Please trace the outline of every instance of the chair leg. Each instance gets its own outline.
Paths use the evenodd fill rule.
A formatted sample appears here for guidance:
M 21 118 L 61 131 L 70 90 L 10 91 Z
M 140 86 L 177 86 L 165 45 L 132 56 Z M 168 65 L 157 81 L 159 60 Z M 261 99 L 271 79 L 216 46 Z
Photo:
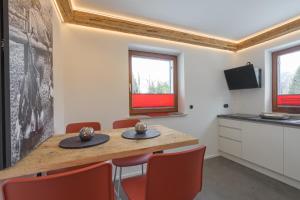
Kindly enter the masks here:
M 120 167 L 119 174 L 119 181 L 118 186 L 117 197 L 119 200 L 120 196 L 120 189 L 121 185 L 122 173 L 122 167 Z
M 113 181 L 115 187 L 117 173 L 117 168 L 119 167 L 115 166 L 114 178 Z
M 142 175 L 144 175 L 144 165 L 143 164 L 141 165 L 142 171 Z

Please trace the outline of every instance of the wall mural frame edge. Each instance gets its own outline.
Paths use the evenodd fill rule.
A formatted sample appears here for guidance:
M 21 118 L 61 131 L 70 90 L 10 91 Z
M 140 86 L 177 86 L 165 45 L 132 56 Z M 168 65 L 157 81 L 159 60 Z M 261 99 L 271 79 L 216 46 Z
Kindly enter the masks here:
M 2 25 L 1 29 L 3 42 L 4 42 L 4 46 L 2 49 L 2 55 L 1 78 L 1 129 L 2 161 L 1 169 L 6 168 L 11 166 L 11 153 L 10 122 L 10 87 L 9 64 L 9 30 L 8 0 L 2 0 Z

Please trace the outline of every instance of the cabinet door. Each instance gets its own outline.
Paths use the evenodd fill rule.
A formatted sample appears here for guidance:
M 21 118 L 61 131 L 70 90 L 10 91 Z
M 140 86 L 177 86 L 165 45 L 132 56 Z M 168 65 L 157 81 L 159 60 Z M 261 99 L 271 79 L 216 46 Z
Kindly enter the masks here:
M 220 136 L 234 140 L 239 141 L 241 141 L 242 137 L 241 130 L 239 129 L 231 128 L 220 126 L 219 127 L 219 136 Z
M 283 127 L 276 126 L 256 123 L 246 122 L 242 122 L 242 143 L 243 141 L 242 149 L 243 157 L 244 159 L 279 173 L 283 174 Z
M 300 181 L 300 129 L 292 128 L 284 128 L 284 175 L 295 179 Z
M 241 142 L 236 141 L 221 137 L 219 137 L 219 150 L 226 153 L 233 155 L 237 157 L 241 157 L 242 151 L 242 146 Z
M 240 129 L 241 123 L 241 122 L 237 120 L 225 119 L 219 118 L 218 123 L 219 121 L 219 126 L 222 126 L 232 128 Z

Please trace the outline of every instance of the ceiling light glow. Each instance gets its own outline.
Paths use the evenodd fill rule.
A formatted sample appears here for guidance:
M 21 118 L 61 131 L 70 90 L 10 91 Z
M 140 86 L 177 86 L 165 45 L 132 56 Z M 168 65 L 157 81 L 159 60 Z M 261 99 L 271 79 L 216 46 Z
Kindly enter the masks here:
M 61 21 L 62 22 L 64 22 L 64 19 L 60 11 L 59 7 L 57 3 L 57 0 L 53 0 L 54 5 L 56 9 L 57 14 L 58 14 Z

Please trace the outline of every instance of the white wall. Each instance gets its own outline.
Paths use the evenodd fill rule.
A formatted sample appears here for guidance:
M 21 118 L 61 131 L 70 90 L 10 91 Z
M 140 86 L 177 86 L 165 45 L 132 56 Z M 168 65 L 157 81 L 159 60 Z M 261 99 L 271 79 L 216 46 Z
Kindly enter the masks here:
M 271 50 L 279 48 L 283 45 L 293 45 L 300 42 L 300 32 L 296 32 L 260 45 L 235 53 L 223 51 L 166 41 L 88 28 L 60 23 L 58 17 L 54 15 L 54 93 L 55 99 L 54 104 L 55 130 L 57 134 L 64 133 L 65 124 L 72 122 L 94 120 L 100 121 L 105 129 L 110 129 L 113 120 L 128 117 L 128 47 L 133 45 L 143 45 L 175 50 L 183 55 L 185 88 L 185 98 L 184 105 L 187 115 L 186 117 L 166 118 L 147 120 L 148 124 L 162 124 L 193 135 L 199 138 L 201 144 L 207 145 L 207 156 L 212 156 L 218 154 L 216 115 L 227 112 L 258 113 L 264 110 L 270 110 L 269 100 L 271 93 L 269 86 L 271 73 L 269 58 Z M 263 89 L 257 89 L 229 92 L 224 78 L 223 69 L 236 66 L 243 65 L 249 61 L 263 69 L 265 82 Z M 226 110 L 222 107 L 224 103 L 229 103 L 232 109 Z M 187 109 L 190 104 L 194 105 L 194 110 Z
M 146 46 L 150 46 L 174 50 L 184 56 L 185 100 L 185 109 L 188 115 L 184 117 L 163 118 L 159 119 L 147 120 L 148 124 L 162 124 L 191 134 L 199 138 L 201 144 L 205 144 L 208 148 L 207 155 L 215 155 L 218 153 L 217 148 L 217 132 L 216 115 L 220 113 L 226 112 L 223 108 L 223 104 L 229 102 L 230 98 L 223 73 L 225 67 L 231 66 L 232 58 L 234 53 L 161 40 L 101 30 L 66 24 L 55 23 L 55 53 L 54 57 L 56 70 L 54 75 L 55 79 L 56 117 L 56 131 L 61 133 L 65 131 L 63 125 L 71 122 L 96 120 L 101 122 L 104 129 L 110 129 L 113 120 L 120 119 L 128 117 L 128 107 L 129 103 L 128 88 L 128 47 L 136 44 Z M 190 104 L 194 104 L 194 111 L 188 108 Z
M 64 128 L 65 124 L 64 119 L 64 80 L 63 72 L 64 60 L 63 58 L 64 50 L 61 45 L 63 42 L 63 38 L 61 34 L 61 27 L 62 29 L 61 23 L 58 16 L 54 13 L 53 22 L 53 47 L 54 51 L 53 52 L 53 66 L 54 98 L 54 129 L 56 133 L 63 133 Z
M 178 117 L 147 120 L 148 124 L 162 124 L 191 134 L 199 138 L 201 143 L 208 146 L 207 156 L 218 155 L 216 115 L 232 111 L 223 109 L 223 103 L 229 103 L 233 112 L 258 114 L 262 111 L 270 111 L 270 102 L 271 92 L 270 87 L 271 67 L 268 58 L 271 50 L 279 46 L 300 40 L 300 32 L 296 32 L 268 42 L 235 53 L 190 45 L 120 33 L 60 23 L 58 19 L 54 19 L 54 70 L 55 104 L 55 127 L 56 133 L 63 133 L 65 125 L 70 122 L 95 120 L 101 122 L 104 129 L 110 129 L 114 120 L 128 117 L 128 50 L 129 46 L 146 46 L 165 49 L 170 49 L 176 52 L 180 52 L 183 58 L 184 67 L 185 97 L 184 105 L 187 115 L 186 117 Z M 243 65 L 248 61 L 263 69 L 263 88 L 238 91 L 228 91 L 223 72 L 225 68 Z M 194 105 L 194 110 L 189 109 L 190 104 Z
M 256 114 L 264 111 L 271 112 L 271 76 L 272 71 L 271 68 L 271 52 L 277 50 L 300 44 L 300 32 L 298 31 L 293 33 L 292 33 L 273 40 L 259 45 L 248 48 L 239 52 L 233 56 L 233 66 L 238 66 L 245 65 L 249 61 L 253 63 L 257 67 L 262 68 L 263 72 L 263 89 L 255 89 L 243 90 L 231 92 L 232 96 L 232 106 L 233 112 Z

